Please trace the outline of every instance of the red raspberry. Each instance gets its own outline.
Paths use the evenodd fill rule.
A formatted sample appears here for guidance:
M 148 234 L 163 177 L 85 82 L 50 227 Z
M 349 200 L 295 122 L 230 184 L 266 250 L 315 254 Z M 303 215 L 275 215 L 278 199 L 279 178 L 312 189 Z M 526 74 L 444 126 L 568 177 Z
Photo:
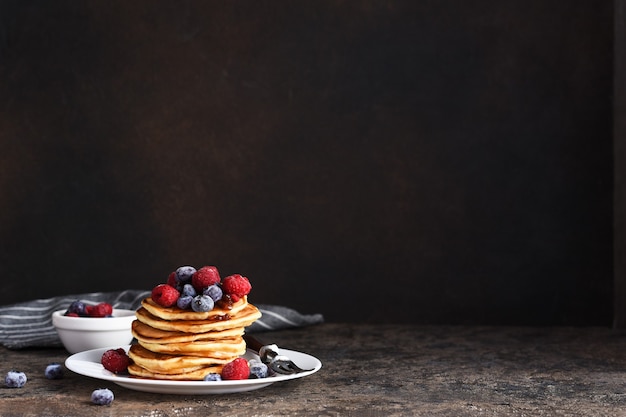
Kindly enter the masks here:
M 192 276 L 192 285 L 196 291 L 200 293 L 206 288 L 212 285 L 219 283 L 221 279 L 218 270 L 215 266 L 204 266 L 196 271 Z
M 180 295 L 179 291 L 173 287 L 167 284 L 160 284 L 153 288 L 151 295 L 151 299 L 158 304 L 163 307 L 170 307 L 174 305 L 177 301 Z
M 95 307 L 96 306 L 90 305 L 85 305 L 85 313 L 87 316 L 91 316 Z
M 239 274 L 235 274 L 225 278 L 222 284 L 222 288 L 225 293 L 231 296 L 231 299 L 235 302 L 244 296 L 248 294 L 251 290 L 251 284 L 247 278 Z
M 177 283 L 176 280 L 176 272 L 174 271 L 170 273 L 167 280 L 167 284 L 175 288 Z
M 225 365 L 222 369 L 221 376 L 223 380 L 241 380 L 248 379 L 250 374 L 249 363 L 243 358 L 238 358 Z
M 119 348 L 117 349 L 112 349 L 105 351 L 101 358 L 101 362 L 104 368 L 114 373 L 117 373 L 126 371 L 128 366 L 130 363 L 130 359 L 123 348 Z
M 112 315 L 113 309 L 111 305 L 105 302 L 103 302 L 91 307 L 88 311 L 89 316 L 92 317 L 106 317 Z

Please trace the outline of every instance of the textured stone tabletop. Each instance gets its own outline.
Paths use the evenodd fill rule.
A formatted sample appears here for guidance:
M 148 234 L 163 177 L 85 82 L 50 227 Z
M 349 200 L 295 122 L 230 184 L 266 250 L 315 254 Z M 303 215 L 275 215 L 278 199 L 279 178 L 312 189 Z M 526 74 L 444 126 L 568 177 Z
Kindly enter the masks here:
M 319 326 L 261 334 L 265 340 L 275 342 L 285 348 L 308 353 L 322 360 L 323 368 L 314 375 L 296 380 L 276 383 L 262 389 L 245 393 L 214 395 L 162 395 L 135 391 L 67 371 L 62 380 L 47 380 L 44 376 L 45 365 L 54 361 L 63 361 L 68 355 L 63 349 L 1 350 L 0 372 L 4 375 L 12 369 L 25 371 L 30 379 L 22 389 L 0 387 L 0 416 L 308 416 L 484 416 L 626 416 L 626 335 L 622 332 L 601 328 L 432 327 L 393 325 L 360 325 L 324 324 Z M 111 406 L 97 406 L 90 403 L 90 392 L 99 387 L 110 388 L 117 396 Z

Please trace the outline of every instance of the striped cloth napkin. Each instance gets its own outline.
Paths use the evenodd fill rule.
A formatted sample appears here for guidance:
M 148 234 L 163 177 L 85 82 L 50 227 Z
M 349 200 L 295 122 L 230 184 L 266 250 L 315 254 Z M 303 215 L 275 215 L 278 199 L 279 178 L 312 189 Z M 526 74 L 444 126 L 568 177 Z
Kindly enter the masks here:
M 20 349 L 30 347 L 61 347 L 62 345 L 51 320 L 51 316 L 54 311 L 65 309 L 75 300 L 80 300 L 88 304 L 96 304 L 100 302 L 107 302 L 115 308 L 137 310 L 143 299 L 150 295 L 150 291 L 140 290 L 127 290 L 120 292 L 100 292 L 62 296 L 45 299 L 41 299 L 0 307 L 0 344 L 10 349 Z M 262 317 L 245 330 L 250 333 L 300 327 L 322 323 L 324 320 L 322 314 L 305 315 L 287 307 L 254 303 L 261 311 Z

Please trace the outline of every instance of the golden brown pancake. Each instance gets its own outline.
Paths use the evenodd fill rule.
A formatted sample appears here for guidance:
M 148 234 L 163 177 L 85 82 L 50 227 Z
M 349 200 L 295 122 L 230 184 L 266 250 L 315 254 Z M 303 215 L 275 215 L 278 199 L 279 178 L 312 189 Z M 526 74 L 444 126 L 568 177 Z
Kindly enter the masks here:
M 222 365 L 208 366 L 195 370 L 186 372 L 166 374 L 150 371 L 136 364 L 132 364 L 128 366 L 128 371 L 131 375 L 143 378 L 167 380 L 203 380 L 206 375 L 210 373 L 221 373 Z
M 243 335 L 244 331 L 243 327 L 236 328 L 220 331 L 216 331 L 201 333 L 189 333 L 174 331 L 167 331 L 154 328 L 136 319 L 132 324 L 132 333 L 135 338 L 144 342 L 153 343 L 171 343 L 190 342 L 198 340 L 215 340 L 234 337 Z
M 132 362 L 128 369 L 130 374 L 137 377 L 170 380 L 202 380 L 208 373 L 220 373 L 225 364 L 244 354 L 246 350 L 246 344 L 243 338 L 245 328 L 261 317 L 261 312 L 244 297 L 229 308 L 217 306 L 209 312 L 198 312 L 180 309 L 176 307 L 164 308 L 148 297 L 142 301 L 142 307 L 136 311 L 136 319 L 132 325 L 132 333 L 138 342 L 129 349 L 129 356 Z
M 248 305 L 247 297 L 244 297 L 232 304 L 232 308 L 227 309 L 222 308 L 217 305 L 211 310 L 207 312 L 198 312 L 191 310 L 183 310 L 177 307 L 163 307 L 154 302 L 150 296 L 142 301 L 142 306 L 153 315 L 164 320 L 212 320 L 221 316 L 231 315 L 235 315 Z
M 194 371 L 211 366 L 223 365 L 232 359 L 218 359 L 198 356 L 180 355 L 171 355 L 152 352 L 139 345 L 132 345 L 128 353 L 132 362 L 151 372 L 165 374 L 179 374 Z
M 261 313 L 256 307 L 251 304 L 247 304 L 244 309 L 226 319 L 190 320 L 164 320 L 157 317 L 152 314 L 144 307 L 139 308 L 136 312 L 137 319 L 143 323 L 157 329 L 168 331 L 174 331 L 188 333 L 204 333 L 212 331 L 221 331 L 229 329 L 248 326 L 261 317 Z
M 214 341 L 201 341 L 163 344 L 157 343 L 148 343 L 140 341 L 138 343 L 146 349 L 153 352 L 162 353 L 173 355 L 188 355 L 203 356 L 208 358 L 225 359 L 233 359 L 245 353 L 246 349 L 246 343 L 240 335 L 234 338 L 230 338 Z

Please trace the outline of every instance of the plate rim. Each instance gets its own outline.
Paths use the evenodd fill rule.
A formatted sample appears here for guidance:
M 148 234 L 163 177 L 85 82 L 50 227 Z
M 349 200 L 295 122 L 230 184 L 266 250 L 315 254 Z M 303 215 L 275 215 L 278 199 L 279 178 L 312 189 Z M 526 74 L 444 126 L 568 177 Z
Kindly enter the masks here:
M 322 368 L 322 364 L 319 359 L 309 354 L 289 349 L 280 348 L 281 354 L 290 356 L 294 359 L 305 358 L 315 364 L 312 370 L 296 374 L 286 375 L 277 375 L 266 378 L 258 379 L 219 381 L 179 381 L 132 377 L 127 375 L 118 375 L 105 370 L 100 363 L 95 361 L 95 357 L 101 356 L 106 350 L 122 348 L 128 351 L 131 345 L 119 346 L 98 348 L 75 353 L 66 358 L 64 367 L 77 374 L 96 379 L 109 381 L 126 388 L 146 392 L 181 394 L 205 394 L 239 392 L 258 389 L 279 382 L 302 378 L 314 374 Z M 100 367 L 101 374 L 97 376 L 95 372 L 87 371 L 80 364 L 87 363 Z M 259 357 L 256 353 L 248 349 L 245 356 L 250 359 Z

